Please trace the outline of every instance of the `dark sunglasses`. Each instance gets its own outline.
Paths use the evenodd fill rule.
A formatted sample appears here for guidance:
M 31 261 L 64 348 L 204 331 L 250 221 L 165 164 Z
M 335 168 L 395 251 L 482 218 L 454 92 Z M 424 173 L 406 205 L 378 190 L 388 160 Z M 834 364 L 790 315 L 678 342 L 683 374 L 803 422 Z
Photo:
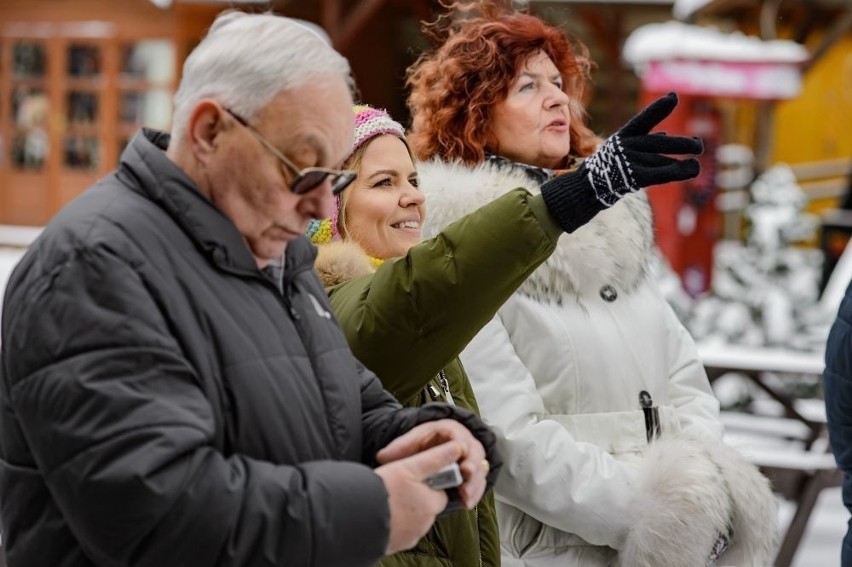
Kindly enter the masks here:
M 339 170 L 317 167 L 310 167 L 300 170 L 273 145 L 242 117 L 228 108 L 223 108 L 226 112 L 245 128 L 275 157 L 291 171 L 295 176 L 290 183 L 290 189 L 293 194 L 301 195 L 309 192 L 320 186 L 328 179 L 331 184 L 333 194 L 337 195 L 352 183 L 357 176 L 356 172 L 351 170 Z

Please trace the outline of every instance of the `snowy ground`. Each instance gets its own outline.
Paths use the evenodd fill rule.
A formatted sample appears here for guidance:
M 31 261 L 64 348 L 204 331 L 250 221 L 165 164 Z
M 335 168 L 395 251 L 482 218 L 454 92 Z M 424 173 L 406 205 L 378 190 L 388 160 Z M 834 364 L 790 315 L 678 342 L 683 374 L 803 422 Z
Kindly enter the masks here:
M 842 539 L 845 533 L 849 516 L 842 504 L 840 488 L 824 490 L 812 515 L 802 542 L 794 560 L 793 567 L 839 567 L 839 552 Z M 4 286 L 15 264 L 23 253 L 21 248 L 0 248 L 0 292 Z M 785 526 L 789 522 L 793 511 L 792 505 L 782 501 L 779 507 L 779 524 Z M 0 302 L 2 302 L 2 294 L 0 294 Z
M 843 537 L 846 532 L 849 515 L 842 503 L 841 494 L 841 488 L 836 488 L 823 490 L 809 522 L 804 536 L 793 562 L 793 567 L 840 567 L 840 548 Z M 780 520 L 785 526 L 793 512 L 792 506 L 784 501 L 780 508 Z
M 2 307 L 3 295 L 3 290 L 12 270 L 24 251 L 22 248 L 8 248 L 0 247 L 0 307 Z

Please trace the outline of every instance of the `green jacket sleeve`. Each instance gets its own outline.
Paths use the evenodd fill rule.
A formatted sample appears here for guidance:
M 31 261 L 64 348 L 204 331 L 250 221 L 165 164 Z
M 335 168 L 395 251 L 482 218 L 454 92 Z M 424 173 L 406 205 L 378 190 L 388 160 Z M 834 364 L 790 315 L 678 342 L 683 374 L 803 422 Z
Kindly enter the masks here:
M 534 196 L 522 189 L 515 189 L 447 227 L 436 237 L 412 247 L 406 256 L 386 262 L 374 274 L 349 281 L 330 290 L 331 304 L 356 357 L 377 374 L 386 388 L 400 400 L 410 400 L 448 363 L 457 356 L 519 286 L 553 251 L 561 231 L 548 213 L 540 196 Z

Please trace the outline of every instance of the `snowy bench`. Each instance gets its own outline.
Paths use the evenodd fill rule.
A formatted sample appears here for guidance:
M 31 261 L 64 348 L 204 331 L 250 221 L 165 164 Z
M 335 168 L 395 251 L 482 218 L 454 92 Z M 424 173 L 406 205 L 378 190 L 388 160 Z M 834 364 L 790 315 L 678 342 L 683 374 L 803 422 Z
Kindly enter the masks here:
M 824 434 L 808 446 L 807 440 L 811 435 L 806 435 L 804 439 L 794 439 L 795 434 L 807 433 L 809 429 L 798 421 L 787 418 L 764 418 L 760 416 L 750 416 L 753 423 L 742 423 L 743 429 L 726 426 L 725 441 L 735 447 L 770 479 L 775 492 L 794 505 L 794 512 L 784 532 L 774 565 L 778 567 L 789 567 L 801 542 L 812 512 L 823 489 L 838 486 L 842 483 L 842 473 L 838 470 Z M 782 437 L 772 437 L 769 433 L 773 426 Z M 750 431 L 748 425 L 754 426 Z
M 768 373 L 790 373 L 820 376 L 824 369 L 824 352 L 799 352 L 786 349 L 762 347 L 748 347 L 737 345 L 698 342 L 698 354 L 711 380 L 730 372 L 736 372 L 747 377 L 760 389 L 783 406 L 786 416 L 796 419 L 810 428 L 812 435 L 811 441 L 816 440 L 823 428 L 825 418 L 818 419 L 802 414 L 803 400 L 794 400 L 768 383 L 765 378 Z
M 736 345 L 698 344 L 699 354 L 712 381 L 729 371 L 744 375 L 769 397 L 752 406 L 758 413 L 722 412 L 722 421 L 726 428 L 725 441 L 738 449 L 770 479 L 774 491 L 795 504 L 795 511 L 785 532 L 775 562 L 775 567 L 790 567 L 820 493 L 824 488 L 841 485 L 842 477 L 828 446 L 824 403 L 820 400 L 794 399 L 778 388 L 769 377 L 775 374 L 794 373 L 819 377 L 824 369 L 823 352 L 805 353 L 785 349 L 745 347 Z
M 837 468 L 827 440 L 825 407 L 822 400 L 792 398 L 777 386 L 777 377 L 786 374 L 807 375 L 820 378 L 825 368 L 823 352 L 802 352 L 783 348 L 753 347 L 705 342 L 698 342 L 699 355 L 712 381 L 731 371 L 745 376 L 769 397 L 751 404 L 755 414 L 722 415 L 726 428 L 725 441 L 741 450 L 748 459 L 760 468 L 772 482 L 774 491 L 795 504 L 795 511 L 784 535 L 775 563 L 775 567 L 789 567 L 800 542 L 821 490 L 842 484 L 842 474 Z M 832 321 L 852 277 L 852 246 L 845 246 L 815 308 Z M 799 169 L 797 177 L 805 177 L 810 174 Z M 847 171 L 850 164 L 845 161 L 841 166 Z

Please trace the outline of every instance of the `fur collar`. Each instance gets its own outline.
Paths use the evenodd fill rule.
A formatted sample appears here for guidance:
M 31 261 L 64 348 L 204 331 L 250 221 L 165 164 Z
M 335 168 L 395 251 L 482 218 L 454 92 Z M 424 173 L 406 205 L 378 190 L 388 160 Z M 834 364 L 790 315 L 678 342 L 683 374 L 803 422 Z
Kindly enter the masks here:
M 356 243 L 348 241 L 334 241 L 329 243 L 318 245 L 318 251 L 315 267 L 324 287 L 328 288 L 351 280 L 366 274 L 373 273 L 375 269 L 369 257 Z
M 654 249 L 654 239 L 651 208 L 643 191 L 626 196 L 614 206 L 600 213 L 587 224 L 570 235 L 562 234 L 553 255 L 522 284 L 520 292 L 537 300 L 560 303 L 572 296 L 578 301 L 584 293 L 597 292 L 603 284 L 611 284 L 626 292 L 634 291 L 645 277 Z M 533 193 L 540 193 L 540 186 L 520 168 L 494 163 L 485 163 L 473 168 L 456 163 L 446 163 L 435 160 L 418 164 L 420 185 L 425 194 L 428 213 L 423 229 L 425 239 L 434 236 L 452 222 L 517 187 L 522 187 Z

